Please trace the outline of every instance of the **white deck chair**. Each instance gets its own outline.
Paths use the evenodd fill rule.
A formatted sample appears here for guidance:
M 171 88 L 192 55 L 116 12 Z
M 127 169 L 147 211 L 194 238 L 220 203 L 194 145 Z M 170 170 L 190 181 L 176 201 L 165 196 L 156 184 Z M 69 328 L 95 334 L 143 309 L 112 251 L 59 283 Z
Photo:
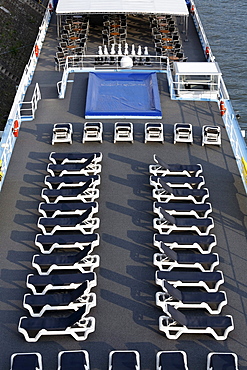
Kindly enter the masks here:
M 95 331 L 95 317 L 84 317 L 86 310 L 86 305 L 80 308 L 69 316 L 63 317 L 21 317 L 19 323 L 18 327 L 18 331 L 23 334 L 26 341 L 29 342 L 37 342 L 41 336 L 46 335 L 71 335 L 75 340 L 79 341 L 86 340 L 89 334 Z
M 85 141 L 99 141 L 101 144 L 103 140 L 103 126 L 102 122 L 85 122 L 84 125 L 83 134 L 82 143 L 85 143 Z
M 151 123 L 147 122 L 146 124 L 145 122 L 145 128 L 144 133 L 145 137 L 144 138 L 144 142 L 147 143 L 147 141 L 163 142 L 161 143 L 164 144 L 164 135 L 163 124 L 161 123 Z
M 233 370 L 237 370 L 239 369 L 238 364 L 238 356 L 234 353 L 212 352 L 208 354 L 207 359 L 207 370 L 228 370 L 226 369 Z
M 192 144 L 193 144 L 193 139 L 192 124 L 186 123 L 175 123 L 174 128 L 174 144 L 177 142 L 186 142 Z
M 140 355 L 138 351 L 132 350 L 118 350 L 114 351 L 109 352 L 109 363 L 108 370 L 123 370 L 127 369 L 134 370 L 140 370 Z
M 198 269 L 201 271 L 213 271 L 216 266 L 219 265 L 219 258 L 218 254 L 204 254 L 196 253 L 192 251 L 178 252 L 170 248 L 163 243 L 162 246 L 164 253 L 155 253 L 153 256 L 153 264 L 161 270 L 171 270 L 174 268 L 191 268 Z
M 59 292 L 43 294 L 24 294 L 23 307 L 27 309 L 32 317 L 41 317 L 46 311 L 72 310 L 76 311 L 81 307 L 86 306 L 86 311 L 87 315 L 90 312 L 91 308 L 96 306 L 96 293 L 90 293 L 87 281 L 86 281 L 76 289 L 64 290 Z
M 117 122 L 115 123 L 114 134 L 114 143 L 116 143 L 116 141 L 129 141 L 133 143 L 134 142 L 133 129 L 133 123 L 129 122 Z
M 171 369 L 176 370 L 174 369 L 181 370 L 190 370 L 188 369 L 187 360 L 187 356 L 186 352 L 182 351 L 159 351 L 156 356 L 156 370 L 167 370 Z
M 75 370 L 80 368 L 82 370 L 90 370 L 89 355 L 87 351 L 85 350 L 75 350 L 71 351 L 62 351 L 58 353 L 58 369 L 56 370 Z
M 208 235 L 210 231 L 214 226 L 214 222 L 213 218 L 209 217 L 203 218 L 197 218 L 192 216 L 182 217 L 178 216 L 174 217 L 167 212 L 160 208 L 160 213 L 164 218 L 153 218 L 153 228 L 158 230 L 160 234 L 169 234 L 173 232 L 178 232 L 183 231 L 196 233 L 199 235 Z
M 92 158 L 92 162 L 94 163 L 98 163 L 102 161 L 103 156 L 101 152 L 88 153 L 74 152 L 71 153 L 51 152 L 49 156 L 49 159 L 53 164 L 82 163 L 86 162 L 89 158 Z
M 202 254 L 206 254 L 211 253 L 212 249 L 217 245 L 216 235 L 212 234 L 206 236 L 202 236 L 189 234 L 176 234 L 170 233 L 172 234 L 154 234 L 153 243 L 159 250 L 162 253 L 164 253 L 163 244 L 164 243 L 172 249 L 196 250 Z
M 202 165 L 200 164 L 191 165 L 173 164 L 169 164 L 165 163 L 162 159 L 155 154 L 154 153 L 153 159 L 154 157 L 154 161 L 158 164 L 150 165 L 149 167 L 149 171 L 152 175 L 159 176 L 164 176 L 168 174 L 172 175 L 176 175 L 193 176 L 198 176 L 202 174 L 203 170 Z
M 67 142 L 71 144 L 72 144 L 72 142 L 73 128 L 71 123 L 57 123 L 53 126 L 52 145 L 53 145 L 56 143 L 60 143 Z
M 202 128 L 202 146 L 204 146 L 206 144 L 216 145 L 221 146 L 221 130 L 219 126 L 212 126 L 204 125 Z
M 188 334 L 210 334 L 217 340 L 225 340 L 230 332 L 234 329 L 233 318 L 229 315 L 225 316 L 215 315 L 208 316 L 210 315 L 186 315 L 180 311 L 171 306 L 172 305 L 167 305 L 167 309 L 166 316 L 160 316 L 159 321 L 159 330 L 165 333 L 168 339 L 178 339 L 183 333 Z
M 220 286 L 224 283 L 224 279 L 222 271 L 205 271 L 201 272 L 201 271 L 186 269 L 182 271 L 175 270 L 167 271 L 157 270 L 155 274 L 155 280 L 156 284 L 161 286 L 164 291 L 164 285 L 165 281 L 169 282 L 176 287 L 189 287 L 196 288 L 194 287 L 204 288 L 208 292 L 217 292 Z
M 203 309 L 207 310 L 210 314 L 220 314 L 221 310 L 227 303 L 227 297 L 225 291 L 211 292 L 207 292 L 201 289 L 196 289 L 198 290 L 187 288 L 179 288 L 175 287 L 171 284 L 164 280 L 163 288 L 164 292 L 156 292 L 156 305 L 166 312 L 167 304 L 171 305 L 176 308 L 195 308 Z
M 34 352 L 32 353 L 15 353 L 11 355 L 11 359 L 10 370 L 41 370 L 43 369 L 42 362 L 42 357 L 40 353 Z

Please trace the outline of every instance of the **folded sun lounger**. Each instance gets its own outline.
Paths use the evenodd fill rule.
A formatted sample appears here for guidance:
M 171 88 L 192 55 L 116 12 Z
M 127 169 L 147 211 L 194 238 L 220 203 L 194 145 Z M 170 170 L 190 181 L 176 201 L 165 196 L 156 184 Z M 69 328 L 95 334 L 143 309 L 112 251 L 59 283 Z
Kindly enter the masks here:
M 86 310 L 86 304 L 70 315 L 63 317 L 60 316 L 56 317 L 21 317 L 19 323 L 18 327 L 18 331 L 23 334 L 26 341 L 29 342 L 37 342 L 42 335 L 70 335 L 78 341 L 81 341 L 87 339 L 88 335 L 95 330 L 95 317 L 84 317 Z
M 238 356 L 234 353 L 212 352 L 208 354 L 207 359 L 207 370 L 237 370 L 239 369 L 238 364 Z
M 180 176 L 164 175 L 166 176 L 157 176 L 151 175 L 150 178 L 150 185 L 157 189 L 163 188 L 163 182 L 167 184 L 169 186 L 173 188 L 175 187 L 179 187 L 191 189 L 201 189 L 205 184 L 205 180 L 203 176 L 194 177 Z M 162 184 L 161 182 L 162 179 Z
M 202 271 L 213 271 L 216 266 L 219 265 L 219 258 L 218 254 L 202 254 L 188 251 L 181 252 L 177 252 L 173 250 L 167 246 L 162 242 L 161 248 L 165 252 L 161 254 L 156 252 L 153 257 L 153 264 L 161 270 L 171 270 L 176 267 L 183 268 L 196 268 Z
M 154 175 L 157 176 L 163 176 L 167 174 L 177 175 L 192 176 L 199 176 L 203 171 L 202 166 L 201 164 L 191 165 L 171 164 L 167 164 L 159 157 L 155 154 L 154 155 L 154 161 L 158 164 L 154 165 L 150 165 L 149 168 L 149 172 Z
M 187 356 L 186 352 L 182 351 L 159 351 L 156 356 L 156 370 L 190 370 L 188 369 L 187 360 Z
M 211 314 L 219 314 L 224 306 L 227 304 L 227 299 L 225 291 L 210 292 L 200 289 L 189 288 L 185 287 L 181 287 L 177 288 L 175 287 L 167 281 L 164 281 L 163 286 L 164 292 L 156 292 L 156 305 L 162 308 L 163 311 L 166 311 L 167 305 L 168 303 L 176 308 L 192 308 L 205 309 Z
M 209 192 L 207 188 L 193 189 L 179 188 L 175 188 L 170 186 L 164 181 L 160 177 L 159 182 L 162 186 L 162 188 L 157 189 L 153 189 L 152 194 L 153 198 L 158 199 L 156 200 L 160 202 L 181 201 L 187 201 L 185 202 L 191 201 L 196 204 L 206 203 L 205 202 L 208 197 L 209 199 Z
M 206 271 L 207 272 L 195 271 L 174 271 L 176 270 L 168 271 L 161 271 L 157 270 L 155 276 L 156 285 L 160 285 L 163 289 L 165 280 L 173 285 L 174 287 L 178 287 L 182 286 L 187 287 L 200 287 L 204 288 L 207 292 L 217 292 L 220 286 L 220 285 L 224 283 L 224 279 L 223 274 L 221 271 L 210 272 Z
M 90 243 L 82 249 L 78 252 L 74 253 L 70 252 L 64 253 L 56 253 L 48 254 L 34 255 L 32 261 L 32 265 L 37 271 L 39 275 L 45 274 L 46 275 L 50 274 L 54 270 L 59 270 L 77 269 L 83 272 L 92 272 L 95 268 L 99 266 L 99 261 L 100 259 L 98 255 L 92 255 L 90 254 L 94 248 Z
M 44 182 L 48 187 L 50 189 L 60 189 L 66 187 L 79 187 L 81 186 L 91 179 L 93 180 L 93 182 L 92 186 L 96 186 L 100 184 L 100 176 L 98 175 L 85 176 L 85 175 L 66 175 L 62 176 L 45 176 L 45 178 Z
M 93 153 L 80 153 L 82 152 L 74 153 L 65 153 L 51 152 L 49 158 L 50 161 L 55 164 L 75 163 L 81 163 L 85 162 L 88 158 L 92 158 L 92 160 L 95 164 L 102 161 L 102 154 L 101 152 Z
M 98 212 L 98 202 L 92 202 L 84 203 L 81 201 L 76 202 L 72 202 L 66 201 L 67 202 L 51 203 L 45 203 L 43 202 L 39 204 L 39 211 L 43 216 L 44 217 L 55 217 L 58 215 L 70 214 L 73 215 L 77 214 L 78 215 L 82 214 L 90 208 L 91 208 L 92 214 L 94 214 Z
M 45 275 L 37 275 L 31 274 L 27 275 L 27 279 L 26 284 L 28 288 L 30 288 L 34 295 L 39 293 L 44 294 L 50 290 L 69 289 L 74 289 L 87 280 L 89 281 L 90 289 L 97 285 L 97 277 L 96 273 L 92 272 L 86 273 L 75 273 L 67 274 Z
M 57 203 L 61 201 L 65 202 L 66 201 L 70 201 L 75 200 L 85 202 L 91 202 L 95 201 L 95 199 L 99 198 L 99 190 L 95 189 L 96 183 L 93 179 L 89 179 L 91 180 L 86 181 L 83 186 L 76 187 L 72 186 L 59 189 L 48 189 L 46 188 L 42 189 L 41 196 L 47 203 Z
M 96 306 L 96 293 L 90 293 L 90 288 L 89 283 L 90 282 L 86 281 L 79 286 L 79 287 L 75 289 L 65 290 L 61 290 L 55 293 L 39 294 L 35 295 L 29 294 L 24 294 L 23 307 L 27 309 L 32 317 L 40 317 L 47 311 L 70 310 L 78 310 L 78 308 L 84 305 L 87 305 L 86 312 L 89 313 L 91 308 Z
M 92 218 L 92 208 L 90 208 L 81 215 L 75 215 L 77 216 L 69 215 L 66 217 L 62 216 L 52 217 L 40 217 L 38 220 L 37 226 L 42 230 L 43 234 L 53 234 L 57 231 L 63 231 L 78 230 L 85 234 L 92 234 L 99 227 L 100 223 L 100 218 Z
M 178 234 L 172 233 L 170 234 L 154 234 L 154 238 L 153 242 L 154 246 L 158 247 L 161 253 L 164 253 L 161 242 L 165 243 L 168 246 L 172 249 L 197 249 L 200 253 L 205 254 L 210 253 L 215 245 L 217 244 L 216 237 L 214 234 L 212 234 L 205 236 L 194 235 L 182 234 Z
M 153 218 L 153 228 L 158 230 L 160 234 L 169 234 L 174 231 L 176 232 L 180 231 L 184 232 L 185 231 L 196 233 L 199 235 L 208 235 L 210 231 L 214 226 L 213 218 L 210 217 L 206 218 L 196 218 L 192 216 L 184 217 L 178 216 L 174 217 L 160 208 L 160 213 L 164 218 Z
M 94 163 L 93 159 L 90 156 L 85 162 L 79 163 L 75 163 L 57 164 L 49 163 L 47 167 L 47 172 L 49 172 L 51 176 L 59 176 L 76 174 L 80 174 L 88 176 L 91 175 L 95 175 L 101 172 L 101 165 L 99 164 Z
M 42 362 L 42 357 L 40 353 L 34 352 L 32 353 L 15 353 L 11 355 L 11 359 L 10 370 L 41 370 L 43 369 Z
M 167 306 L 166 316 L 160 316 L 159 321 L 159 330 L 165 333 L 168 339 L 178 339 L 183 333 L 188 334 L 190 333 L 195 334 L 210 334 L 217 340 L 225 340 L 230 332 L 234 329 L 233 318 L 229 315 L 225 316 L 193 315 L 186 315 L 180 311 L 176 309 L 170 305 Z
M 82 249 L 87 245 L 91 244 L 93 248 L 99 245 L 99 241 L 100 239 L 99 234 L 95 233 L 91 234 L 82 234 L 81 232 L 75 233 L 77 232 L 66 232 L 68 233 L 56 234 L 46 234 L 48 235 L 37 234 L 35 240 L 35 245 L 39 247 L 41 252 L 45 254 L 49 254 L 55 249 L 66 249 L 64 248 Z
M 89 357 L 89 353 L 85 350 L 76 350 L 74 351 L 62 351 L 58 353 L 58 369 L 56 370 L 90 370 Z
M 111 351 L 109 354 L 109 365 L 108 370 L 140 370 L 140 355 L 138 351 L 132 350 L 120 350 L 118 351 Z
M 198 204 L 191 203 L 187 202 L 180 202 L 182 203 L 175 202 L 171 202 L 167 203 L 163 202 L 154 202 L 153 207 L 153 212 L 157 214 L 160 218 L 162 218 L 162 214 L 160 212 L 160 208 L 164 210 L 170 214 L 175 216 L 178 215 L 187 215 L 197 217 L 197 218 L 202 217 L 208 217 L 208 216 L 212 211 L 212 207 L 210 203 Z

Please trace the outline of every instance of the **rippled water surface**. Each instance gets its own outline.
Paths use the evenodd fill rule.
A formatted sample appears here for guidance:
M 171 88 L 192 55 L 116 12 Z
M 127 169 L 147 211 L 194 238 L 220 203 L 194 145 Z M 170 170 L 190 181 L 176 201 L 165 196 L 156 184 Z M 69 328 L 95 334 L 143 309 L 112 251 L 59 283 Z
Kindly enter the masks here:
M 233 105 L 235 113 L 239 113 L 241 117 L 239 121 L 240 126 L 247 129 L 247 0 L 232 0 L 228 1 L 224 0 L 194 0 L 197 8 L 206 34 L 213 53 L 219 65 Z

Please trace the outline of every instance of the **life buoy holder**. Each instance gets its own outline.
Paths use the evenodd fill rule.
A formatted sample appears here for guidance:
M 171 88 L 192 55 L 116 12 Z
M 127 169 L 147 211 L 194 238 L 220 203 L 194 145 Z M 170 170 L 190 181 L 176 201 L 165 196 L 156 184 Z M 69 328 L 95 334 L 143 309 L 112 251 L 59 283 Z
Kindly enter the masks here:
M 192 5 L 190 11 L 191 14 L 194 15 L 195 9 L 194 5 Z
M 18 120 L 16 120 L 14 121 L 14 125 L 12 129 L 12 130 L 14 137 L 18 137 L 19 131 L 19 124 Z
M 220 113 L 222 117 L 226 112 L 226 109 L 223 101 L 220 101 Z
M 51 3 L 49 3 L 49 12 L 52 13 L 53 11 L 53 7 Z
M 205 50 L 206 57 L 208 60 L 210 52 L 210 48 L 207 46 Z
M 39 55 L 39 49 L 38 45 L 35 45 L 35 56 L 38 57 Z

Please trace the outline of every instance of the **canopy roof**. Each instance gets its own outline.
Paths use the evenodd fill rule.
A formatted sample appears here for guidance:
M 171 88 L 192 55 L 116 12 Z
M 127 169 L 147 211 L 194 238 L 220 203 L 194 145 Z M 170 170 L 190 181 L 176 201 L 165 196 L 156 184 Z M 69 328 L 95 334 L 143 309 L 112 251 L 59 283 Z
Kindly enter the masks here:
M 91 13 L 95 14 L 100 13 L 108 14 L 113 13 L 131 13 L 166 14 L 177 15 L 179 16 L 188 15 L 188 10 L 186 5 L 185 0 L 86 0 L 59 0 L 56 10 L 57 15 L 76 14 L 80 14 Z
M 185 62 L 187 63 L 179 62 L 175 62 L 174 65 L 174 69 L 176 74 L 203 75 L 207 75 L 205 74 L 212 75 L 221 75 L 221 72 L 217 62 Z

